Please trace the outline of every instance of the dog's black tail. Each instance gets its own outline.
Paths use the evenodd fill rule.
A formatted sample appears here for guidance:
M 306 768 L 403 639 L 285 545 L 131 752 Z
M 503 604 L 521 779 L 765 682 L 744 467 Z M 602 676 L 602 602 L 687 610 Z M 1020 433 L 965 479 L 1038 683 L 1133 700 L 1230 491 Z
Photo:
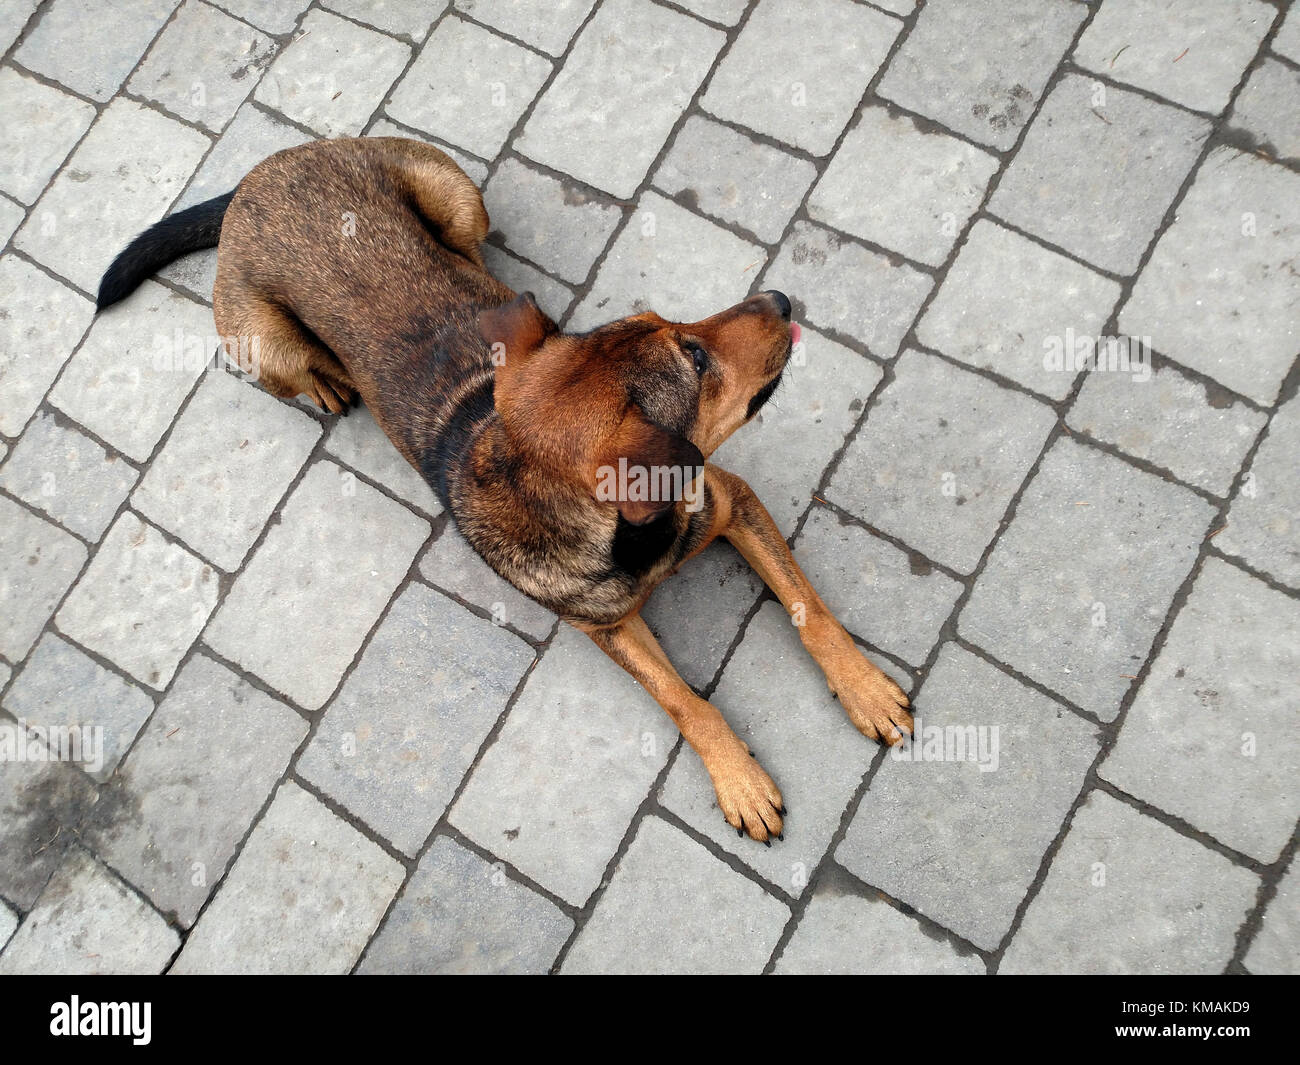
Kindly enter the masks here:
M 224 215 L 234 195 L 233 191 L 167 216 L 137 236 L 114 260 L 102 278 L 97 297 L 97 310 L 101 310 L 123 299 L 136 289 L 140 283 L 161 267 L 190 252 L 216 246 L 219 239 Z

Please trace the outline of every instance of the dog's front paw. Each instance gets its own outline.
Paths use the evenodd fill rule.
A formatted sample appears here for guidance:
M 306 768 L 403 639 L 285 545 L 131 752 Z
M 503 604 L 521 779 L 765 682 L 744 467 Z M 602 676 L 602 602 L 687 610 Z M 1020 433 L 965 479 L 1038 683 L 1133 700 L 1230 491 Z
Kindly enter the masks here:
M 898 685 L 865 657 L 854 645 L 840 652 L 826 674 L 831 693 L 837 697 L 851 721 L 867 737 L 892 746 L 901 743 L 906 735 L 912 735 L 913 719 L 908 711 L 909 699 Z
M 719 807 L 728 823 L 742 834 L 747 833 L 752 839 L 770 845 L 772 838 L 782 838 L 784 806 L 780 791 L 770 777 L 750 754 L 743 742 L 736 751 L 709 768 Z

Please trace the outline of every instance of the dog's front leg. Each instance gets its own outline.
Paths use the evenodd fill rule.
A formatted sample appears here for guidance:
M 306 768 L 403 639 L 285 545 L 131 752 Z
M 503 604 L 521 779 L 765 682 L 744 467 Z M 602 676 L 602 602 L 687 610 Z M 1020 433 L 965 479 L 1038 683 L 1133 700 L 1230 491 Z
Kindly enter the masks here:
M 911 734 L 913 721 L 907 710 L 908 699 L 899 686 L 863 655 L 849 634 L 829 610 L 799 568 L 777 526 L 748 484 L 742 479 L 710 464 L 705 472 L 712 490 L 727 500 L 729 512 L 717 532 L 733 544 L 781 601 L 796 623 L 803 644 L 823 670 L 832 693 L 837 696 L 853 724 L 868 737 L 890 744 L 902 743 L 904 733 Z
M 712 780 L 720 809 L 728 823 L 756 840 L 770 844 L 770 838 L 782 836 L 784 807 L 780 791 L 712 704 L 699 697 L 678 674 L 639 613 L 625 618 L 614 627 L 583 629 L 604 652 L 637 679 L 668 714 L 702 760 Z

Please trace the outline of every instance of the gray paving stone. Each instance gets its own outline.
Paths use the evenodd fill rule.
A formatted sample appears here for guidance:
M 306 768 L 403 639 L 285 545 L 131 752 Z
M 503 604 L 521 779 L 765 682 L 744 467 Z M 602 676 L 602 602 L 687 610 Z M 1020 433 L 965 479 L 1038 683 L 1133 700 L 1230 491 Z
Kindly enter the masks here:
M 903 753 L 910 759 L 886 758 L 876 775 L 834 857 L 864 881 L 913 907 L 984 949 L 995 949 L 1008 931 L 1017 908 L 1079 790 L 1101 744 L 1096 728 L 951 642 L 944 646 L 914 705 L 920 741 L 913 740 Z M 962 730 L 968 746 L 964 753 L 946 738 L 948 729 Z M 988 730 L 972 737 L 971 728 Z M 987 746 L 977 748 L 979 735 Z
M 1254 72 L 1235 101 L 1228 122 L 1232 126 L 1246 131 L 1263 144 L 1269 156 L 1293 160 L 1300 158 L 1300 71 L 1269 58 Z
M 1278 885 L 1276 894 L 1266 909 L 1261 927 L 1257 933 L 1244 960 L 1245 965 L 1250 972 L 1260 975 L 1295 975 L 1300 972 L 1300 904 L 1300 864 L 1293 859 L 1288 871 Z
M 1125 90 L 1109 87 L 1077 75 L 1067 75 L 1057 84 L 1030 129 L 989 203 L 990 212 L 1075 254 L 1094 265 L 1119 274 L 1131 274 L 1200 151 L 1210 127 L 1205 120 Z
M 0 49 L 7 50 L 16 39 L 39 4 L 40 0 L 15 0 L 0 7 Z
M 436 141 L 431 138 L 404 128 L 386 118 L 381 118 L 373 124 L 367 132 L 368 136 L 392 136 L 418 140 L 434 145 L 453 159 L 478 187 L 482 187 L 487 177 L 488 169 L 484 163 L 452 145 Z
M 1072 337 L 1099 337 L 1120 295 L 1120 284 L 983 217 L 977 220 L 916 331 L 919 342 L 970 365 L 992 370 L 1058 401 L 1068 396 L 1078 370 L 1058 369 L 1047 360 L 1056 348 L 1073 351 Z
M 240 575 L 204 638 L 217 652 L 255 674 L 308 710 L 318 710 L 333 691 L 430 531 L 427 523 L 329 461 L 314 463 L 282 508 L 280 523 L 273 527 Z
M 1132 467 L 1119 459 L 1062 437 L 1051 449 L 1019 502 L 1016 516 L 1000 540 L 958 621 L 961 634 L 999 659 L 1108 722 L 1116 716 L 1120 702 L 1145 659 L 1178 587 L 1189 572 L 1214 512 L 1212 506 L 1187 490 Z
M 774 287 L 786 292 L 794 302 L 797 320 L 856 339 L 882 358 L 892 358 L 934 283 L 930 276 L 898 260 L 891 260 L 835 233 L 798 220 L 762 281 L 763 287 Z
M 0 575 L 0 600 L 6 607 L 0 614 L 0 652 L 14 662 L 21 661 L 34 643 L 45 623 L 79 572 L 86 558 L 86 548 L 73 536 L 36 516 L 8 498 L 0 496 Z
M 1277 412 L 1227 515 L 1227 528 L 1213 540 L 1217 548 L 1295 588 L 1300 588 L 1300 511 L 1295 474 L 1295 456 L 1300 453 L 1300 400 L 1293 399 Z
M 929 0 L 879 84 L 879 95 L 977 141 L 1005 151 L 1012 148 L 1086 12 L 1083 4 L 1040 0 L 995 0 L 974 5 L 956 0 Z
M 921 130 L 909 116 L 892 117 L 883 107 L 867 107 L 844 140 L 807 202 L 810 218 L 933 266 L 943 265 L 961 231 L 982 200 L 988 183 L 998 166 L 998 159 L 956 138 Z
M 502 249 L 485 243 L 482 248 L 485 264 L 490 274 L 517 292 L 531 291 L 543 311 L 558 322 L 567 312 L 573 301 L 573 292 L 569 288 Z
M 841 520 L 834 511 L 815 507 L 795 544 L 795 557 L 816 590 L 845 627 L 865 641 L 916 666 L 924 662 L 962 590 L 962 586 L 918 556 L 913 556 L 865 530 Z
M 778 241 L 817 174 L 812 163 L 750 138 L 726 126 L 692 114 L 687 120 L 653 179 L 656 187 L 673 196 L 680 197 L 711 217 L 742 226 L 767 244 Z
M 322 5 L 336 12 L 385 32 L 409 38 L 417 43 L 423 41 L 437 17 L 446 10 L 449 0 L 327 0 Z
M 552 903 L 505 875 L 503 868 L 491 864 L 448 837 L 440 836 L 426 853 L 357 971 L 362 974 L 545 974 L 573 930 L 573 921 Z
M 412 52 L 408 45 L 322 10 L 312 10 L 302 19 L 302 31 L 277 57 L 260 80 L 253 98 L 327 137 L 358 136 L 405 67 Z
M 228 867 L 236 849 L 307 732 L 307 723 L 297 714 L 201 653 L 189 660 L 95 810 L 89 836 L 97 853 L 184 927 L 189 927 Z
M 51 516 L 72 531 L 92 541 L 99 539 L 140 474 L 135 468 L 78 431 L 60 424 L 54 416 L 41 412 L 30 424 L 0 473 L 0 487 Z
M 272 34 L 286 34 L 296 27 L 300 13 L 309 5 L 309 0 L 219 0 L 217 5 L 228 12 Z
M 1104 793 L 1093 790 L 1076 813 L 1067 836 L 1000 965 L 1000 973 L 1160 973 L 1220 973 L 1234 950 L 1236 931 L 1254 903 L 1259 883 L 1253 874 Z
M 95 788 L 89 778 L 77 768 L 61 762 L 32 760 L 34 752 L 29 739 L 26 761 L 7 761 L 0 775 L 0 892 L 17 907 L 26 910 L 32 907 L 71 842 L 75 839 L 78 826 L 95 799 Z M 12 722 L 4 721 L 3 726 L 15 727 Z
M 214 372 L 206 375 L 132 498 L 133 507 L 228 573 L 239 567 L 276 506 L 310 454 L 322 431 L 317 422 L 228 373 Z
M 117 90 L 176 6 L 178 0 L 121 0 L 114 4 L 111 32 L 103 25 L 101 5 L 92 0 L 54 0 L 16 51 L 14 58 L 24 66 L 97 101 L 107 101 Z
M 101 783 L 108 779 L 154 709 L 154 701 L 141 690 L 93 661 L 79 650 L 51 633 L 44 635 L 4 698 L 4 707 L 28 724 L 44 727 L 76 726 L 81 730 L 82 766 L 88 774 Z M 94 751 L 87 746 L 86 731 L 90 729 L 101 729 L 99 739 L 89 738 Z
M 1078 65 L 1112 79 L 1142 88 L 1188 107 L 1218 115 L 1226 106 L 1230 95 L 1275 18 L 1275 7 L 1257 0 L 1105 0 L 1083 35 L 1072 57 Z
M 1195 381 L 1166 365 L 1142 382 L 1129 374 L 1091 371 L 1066 419 L 1069 426 L 1173 472 L 1178 478 L 1222 497 L 1227 495 L 1250 447 L 1265 424 L 1266 416 L 1214 387 Z
M 367 408 L 362 407 L 350 411 L 347 418 L 336 418 L 325 443 L 325 450 L 345 464 L 382 485 L 387 489 L 431 516 L 440 514 L 443 508 L 432 488 L 401 454 L 387 437 Z
M 563 68 L 542 97 L 515 144 L 518 152 L 623 199 L 632 198 L 681 114 L 700 87 L 725 40 L 722 33 L 687 16 L 644 0 L 606 0 L 578 37 Z
M 97 318 L 77 353 L 49 396 L 56 407 L 138 463 L 146 462 L 205 367 L 216 365 L 218 340 L 211 310 L 150 281 L 146 281 L 129 301 Z M 91 305 L 78 299 L 88 321 Z
M 0 304 L 6 311 L 0 318 L 0 433 L 13 437 L 18 436 L 90 324 L 94 311 L 92 303 L 35 267 L 11 255 L 0 257 Z
M 698 321 L 743 300 L 767 259 L 764 250 L 705 220 L 656 193 L 647 190 L 610 249 L 587 296 L 574 311 L 568 326 L 572 330 L 586 330 L 623 316 L 649 309 L 672 321 Z M 690 269 L 682 269 L 683 262 L 690 262 Z
M 127 510 L 113 525 L 85 573 L 59 611 L 55 621 L 62 632 L 89 649 L 105 656 L 141 682 L 160 690 L 167 686 L 182 658 L 204 626 L 217 601 L 219 577 L 211 567 L 181 547 L 168 542 L 160 533 Z
M 767 848 L 739 835 L 722 816 L 709 775 L 698 755 L 684 744 L 658 795 L 662 805 L 787 894 L 800 897 L 831 843 L 846 808 L 879 748 L 860 734 L 829 692 L 823 673 L 804 648 L 787 612 L 778 603 L 767 602 L 760 608 L 730 660 L 711 702 L 720 709 L 738 736 L 749 745 L 766 771 L 772 776 L 792 814 L 784 822 L 784 839 Z
M 209 155 L 205 159 L 174 209 L 179 210 L 234 190 L 252 168 L 276 152 L 308 142 L 312 138 L 247 102 L 240 107 Z M 203 295 L 208 299 L 212 298 L 210 285 Z
M 3 247 L 25 218 L 26 212 L 23 207 L 6 196 L 0 195 L 0 247 Z
M 655 817 L 645 817 L 606 890 L 562 965 L 563 973 L 760 973 L 790 915 L 786 906 L 725 865 L 676 828 Z
M 540 663 L 534 669 L 493 745 L 487 750 L 450 814 L 450 822 L 459 830 L 565 901 L 581 906 L 595 891 L 633 816 L 679 736 L 669 718 L 631 677 L 606 657 L 586 636 L 563 625 Z
M 433 590 L 414 583 L 400 595 L 367 648 L 363 658 L 325 714 L 312 741 L 296 767 L 300 775 L 357 816 L 406 855 L 415 856 L 441 816 L 491 728 L 504 711 L 509 697 L 534 659 L 533 650 L 516 637 L 491 625 Z
M 1300 761 L 1300 736 L 1295 728 L 1294 679 L 1300 669 L 1300 604 L 1221 560 L 1209 557 L 1125 721 L 1116 744 L 1100 769 L 1101 775 L 1128 793 L 1177 816 L 1237 850 L 1269 865 L 1279 859 L 1300 815 L 1300 801 L 1291 785 Z
M 181 943 L 178 934 L 119 879 L 82 850 L 75 848 L 52 878 L 0 958 L 0 974 L 88 975 L 111 974 L 149 975 L 161 973 Z
M 90 104 L 25 76 L 10 68 L 0 69 L 0 104 L 6 112 L 6 124 L 0 131 L 0 187 L 25 204 L 33 204 L 50 178 L 94 119 L 95 111 Z
M 859 433 L 847 449 L 828 487 L 827 498 L 873 526 L 962 573 L 971 573 L 996 531 L 1007 507 L 1037 457 L 1056 416 L 1042 404 L 924 354 L 908 350 L 898 361 L 895 379 L 880 396 Z
M 914 975 L 918 974 L 981 975 L 986 972 L 983 960 L 973 953 L 962 954 L 884 901 L 829 890 L 816 893 L 773 969 L 776 974 L 825 974 Z
M 484 190 L 484 200 L 494 231 L 500 233 L 507 247 L 568 282 L 581 283 L 622 219 L 621 209 L 589 195 L 579 188 L 539 172 L 512 157 L 503 160 Z
M 874 362 L 810 330 L 804 330 L 801 351 L 789 361 L 778 391 L 751 424 L 743 427 L 719 448 L 710 461 L 748 480 L 786 537 L 793 534 L 796 522 L 817 492 L 821 476 L 861 414 L 864 405 L 884 374 Z M 803 365 L 794 361 L 801 354 Z
M 405 872 L 400 864 L 297 785 L 289 781 L 280 788 L 268 810 L 252 832 L 224 884 L 191 933 L 171 973 L 287 973 L 342 974 L 352 967 L 403 881 Z
M 163 215 L 210 146 L 207 138 L 197 131 L 132 101 L 118 98 L 102 112 L 14 238 L 13 244 L 89 293 L 95 291 L 104 270 L 128 241 Z
M 560 56 L 594 5 L 595 0 L 554 0 L 546 5 L 522 4 L 509 0 L 456 0 L 456 8 L 475 19 L 555 56 Z
M 0 949 L 2 949 L 12 936 L 18 926 L 19 920 L 17 913 L 0 899 Z
M 232 118 L 274 56 L 277 44 L 264 34 L 198 0 L 185 0 L 127 84 L 128 91 L 156 102 L 171 113 L 219 132 Z
M 1290 8 L 1281 27 L 1276 34 L 1272 43 L 1272 49 L 1276 54 L 1284 56 L 1300 64 L 1300 15 L 1296 14 L 1296 8 Z
M 718 117 L 734 121 L 821 157 L 829 153 L 852 115 L 873 75 L 883 62 L 902 25 L 897 19 L 849 0 L 760 0 L 712 79 L 702 102 L 705 109 Z
M 702 553 L 688 562 L 679 573 L 657 587 L 640 613 L 679 674 L 698 691 L 702 691 L 714 677 L 750 609 L 764 588 L 763 582 L 739 553 L 724 541 L 716 541 Z
M 540 641 L 551 632 L 556 620 L 555 615 L 520 592 L 493 571 L 477 554 L 451 523 L 420 560 L 420 571 L 425 580 L 469 603 L 491 613 L 495 624 L 508 626 Z
M 1119 326 L 1123 333 L 1151 336 L 1157 350 L 1268 406 L 1274 403 L 1300 343 L 1300 298 L 1289 272 L 1290 255 L 1300 235 L 1300 176 L 1250 155 L 1226 149 L 1208 157 L 1180 206 L 1177 220 L 1162 237 L 1120 315 Z
M 438 25 L 391 96 L 386 111 L 391 118 L 461 147 L 485 159 L 495 159 L 518 120 L 551 72 L 551 63 L 538 54 L 461 19 L 448 16 Z
M 737 23 L 748 5 L 748 0 L 684 0 L 677 5 L 711 21 L 730 26 Z

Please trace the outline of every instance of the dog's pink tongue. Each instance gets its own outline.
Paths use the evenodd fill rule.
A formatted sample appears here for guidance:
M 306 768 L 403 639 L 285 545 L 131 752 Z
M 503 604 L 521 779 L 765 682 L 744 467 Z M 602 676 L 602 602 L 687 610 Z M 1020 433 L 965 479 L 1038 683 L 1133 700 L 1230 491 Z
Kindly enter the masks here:
M 790 326 L 791 340 L 792 344 L 798 344 L 801 340 L 802 331 L 800 326 L 798 323 L 792 322 Z

